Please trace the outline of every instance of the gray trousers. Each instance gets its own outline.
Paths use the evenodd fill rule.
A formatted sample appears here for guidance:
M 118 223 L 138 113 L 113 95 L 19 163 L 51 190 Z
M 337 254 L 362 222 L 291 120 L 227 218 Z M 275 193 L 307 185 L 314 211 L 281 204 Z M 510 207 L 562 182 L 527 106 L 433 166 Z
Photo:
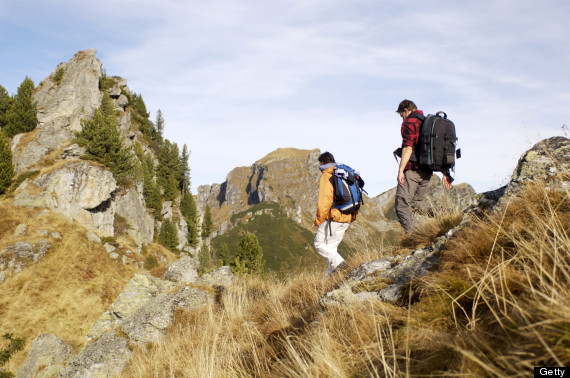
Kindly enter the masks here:
M 406 232 L 415 230 L 414 229 L 412 218 L 412 208 L 423 209 L 427 208 L 425 201 L 428 191 L 429 182 L 433 173 L 431 170 L 419 169 L 421 170 L 408 170 L 404 172 L 405 177 L 405 181 L 403 186 L 398 185 L 396 193 L 395 210 L 399 221 L 402 227 Z

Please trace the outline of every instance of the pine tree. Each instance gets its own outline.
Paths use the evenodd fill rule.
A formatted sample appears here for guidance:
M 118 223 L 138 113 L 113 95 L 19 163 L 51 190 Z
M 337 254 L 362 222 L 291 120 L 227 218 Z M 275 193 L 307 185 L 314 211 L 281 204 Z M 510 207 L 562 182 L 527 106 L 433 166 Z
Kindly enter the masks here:
M 93 119 L 82 121 L 82 131 L 76 134 L 78 143 L 86 147 L 89 158 L 101 162 L 111 169 L 115 177 L 119 180 L 126 178 L 133 173 L 133 163 L 130 151 L 124 146 L 122 138 L 117 125 L 117 120 L 114 113 L 114 106 L 109 96 L 105 93 L 103 97 L 101 108 L 96 109 Z
M 255 234 L 247 232 L 241 240 L 234 260 L 234 269 L 236 273 L 259 274 L 263 273 L 265 262 L 263 259 L 263 254 L 262 249 Z
M 146 207 L 154 209 L 153 214 L 156 219 L 160 219 L 162 207 L 160 195 L 158 187 L 155 182 L 152 173 L 154 169 L 152 157 L 148 154 L 143 157 L 142 161 L 143 183 L 143 195 L 145 199 Z
M 202 238 L 206 238 L 210 236 L 212 230 L 213 224 L 211 216 L 211 211 L 209 205 L 206 205 L 206 207 L 204 217 L 202 224 Z
M 159 243 L 163 245 L 173 251 L 176 251 L 179 243 L 178 240 L 176 227 L 174 224 L 170 219 L 166 219 L 162 224 L 159 235 Z
M 230 255 L 230 251 L 228 245 L 224 242 L 217 251 L 217 257 L 221 265 L 230 265 L 230 259 L 231 259 Z
M 190 246 L 195 247 L 198 243 L 198 230 L 197 223 L 198 219 L 197 212 L 197 207 L 193 196 L 188 190 L 181 199 L 180 204 L 180 210 L 188 226 L 188 242 Z
M 8 137 L 12 137 L 17 134 L 30 131 L 36 128 L 37 124 L 37 111 L 36 107 L 37 103 L 33 99 L 34 82 L 29 78 L 27 76 L 18 89 L 16 94 L 11 102 L 10 107 L 6 113 L 6 117 L 4 131 Z
M 5 129 L 5 127 L 8 121 L 7 118 L 9 109 L 10 109 L 13 100 L 4 87 L 0 85 L 0 130 Z
M 190 153 L 189 152 L 186 144 L 184 143 L 182 153 L 180 157 L 181 182 L 181 191 L 183 195 L 188 191 L 190 191 L 190 176 L 189 157 Z
M 178 193 L 179 182 L 177 178 L 179 168 L 178 159 L 178 153 L 177 146 L 166 139 L 162 144 L 158 158 L 158 166 L 156 172 L 158 185 L 164 190 L 164 196 L 166 200 L 173 200 L 177 197 Z
M 155 128 L 156 127 L 156 139 L 162 142 L 163 138 L 165 123 L 161 110 L 160 109 L 157 112 Z
M 198 255 L 198 259 L 200 266 L 201 273 L 206 273 L 210 271 L 211 269 L 211 264 L 210 251 L 208 246 L 205 242 L 200 249 Z
M 14 174 L 13 167 L 11 146 L 10 141 L 8 137 L 4 135 L 3 131 L 0 128 L 0 194 L 4 194 L 10 185 Z

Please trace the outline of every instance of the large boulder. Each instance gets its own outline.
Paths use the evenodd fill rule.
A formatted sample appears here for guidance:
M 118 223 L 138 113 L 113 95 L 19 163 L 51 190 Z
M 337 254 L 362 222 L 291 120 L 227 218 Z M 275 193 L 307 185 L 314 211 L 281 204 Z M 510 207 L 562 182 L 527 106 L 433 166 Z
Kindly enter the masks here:
M 149 275 L 137 274 L 130 280 L 111 306 L 108 311 L 104 312 L 92 328 L 87 335 L 88 340 L 94 339 L 106 332 L 118 326 L 126 319 L 136 312 L 140 308 L 153 298 L 161 293 L 174 289 L 176 285 L 170 281 L 160 279 Z
M 116 195 L 115 201 L 116 205 L 116 214 L 126 219 L 128 226 L 127 232 L 137 244 L 139 246 L 146 244 L 152 243 L 154 234 L 154 219 L 146 210 L 142 193 L 142 189 L 129 188 Z
M 91 118 L 96 108 L 100 106 L 102 95 L 99 89 L 99 80 L 102 76 L 102 64 L 95 56 L 95 50 L 79 51 L 68 63 L 61 63 L 53 73 L 38 86 L 34 98 L 37 102 L 37 112 L 38 122 L 37 131 L 29 138 L 14 138 L 13 142 L 15 169 L 16 173 L 20 173 L 37 162 L 44 156 L 51 151 L 62 147 L 74 138 L 74 132 L 81 130 L 81 120 Z M 60 82 L 54 81 L 55 72 L 63 70 L 63 77 Z
M 151 342 L 157 342 L 161 337 L 165 335 L 168 328 L 172 323 L 175 310 L 179 307 L 188 309 L 205 306 L 212 299 L 212 295 L 196 288 L 185 286 L 177 292 L 173 293 L 162 293 L 153 298 L 149 301 L 121 324 L 121 329 L 128 337 L 132 341 L 139 344 L 145 344 Z
M 53 335 L 45 333 L 39 336 L 33 341 L 30 352 L 25 362 L 18 370 L 16 374 L 16 378 L 47 377 L 54 377 L 62 370 L 66 361 L 71 357 L 73 348 L 68 344 Z
M 530 149 L 522 155 L 518 162 L 517 166 L 512 175 L 509 185 L 509 192 L 516 191 L 526 183 L 543 180 L 549 183 L 553 182 L 564 183 L 568 183 L 570 168 L 570 139 L 558 136 L 546 139 L 536 144 Z
M 40 207 L 47 208 L 62 215 L 68 219 L 77 221 L 98 234 L 104 236 L 113 236 L 114 232 L 113 226 L 115 210 L 113 199 L 116 186 L 116 182 L 111 172 L 103 167 L 87 161 L 72 161 L 38 177 L 31 183 L 26 181 L 17 189 L 13 202 L 13 206 Z
M 180 283 L 187 284 L 195 282 L 198 276 L 195 259 L 185 256 L 169 263 L 163 276 L 164 279 Z
M 122 337 L 115 335 L 113 331 L 104 334 L 96 341 L 88 345 L 67 363 L 66 368 L 59 373 L 58 377 L 75 377 L 79 378 L 98 377 L 111 377 L 118 376 L 124 369 L 132 353 L 128 345 L 128 340 Z
M 199 279 L 196 280 L 194 284 L 198 286 L 204 285 L 209 286 L 216 288 L 229 286 L 235 281 L 235 276 L 231 270 L 229 266 L 223 266 L 210 273 L 202 275 Z

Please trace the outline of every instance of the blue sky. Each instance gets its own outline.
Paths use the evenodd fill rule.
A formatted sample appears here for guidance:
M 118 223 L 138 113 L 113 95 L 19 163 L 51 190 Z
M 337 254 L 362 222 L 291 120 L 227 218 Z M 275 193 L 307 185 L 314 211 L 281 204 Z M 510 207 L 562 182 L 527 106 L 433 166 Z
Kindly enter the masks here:
M 159 108 L 166 119 L 166 138 L 191 150 L 192 189 L 195 193 L 199 185 L 223 182 L 232 167 L 247 166 L 279 147 L 329 150 L 339 161 L 360 169 L 370 195 L 376 195 L 396 185 L 397 166 L 391 152 L 400 144 L 400 117 L 394 112 L 401 99 L 410 98 L 427 113 L 444 110 L 455 123 L 463 156 L 457 163 L 456 182 L 468 182 L 479 192 L 494 189 L 506 183 L 522 153 L 543 138 L 566 133 L 561 126 L 570 124 L 570 1 L 523 1 L 499 0 L 459 1 L 279 0 L 143 1 L 0 0 L 0 84 L 12 94 L 27 75 L 38 85 L 61 62 L 69 60 L 78 50 L 94 48 L 107 74 L 125 77 L 131 90 L 142 95 L 154 121 Z

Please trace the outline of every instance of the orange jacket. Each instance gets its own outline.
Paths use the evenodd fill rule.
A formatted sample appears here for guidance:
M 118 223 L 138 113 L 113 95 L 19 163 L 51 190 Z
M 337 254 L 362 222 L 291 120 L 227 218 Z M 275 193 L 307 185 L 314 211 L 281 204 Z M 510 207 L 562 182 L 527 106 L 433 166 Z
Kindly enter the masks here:
M 358 210 L 350 214 L 343 214 L 336 208 L 331 209 L 334 201 L 334 188 L 331 180 L 334 170 L 334 166 L 326 169 L 322 172 L 319 184 L 319 190 L 317 210 L 317 214 L 314 223 L 316 226 L 320 226 L 325 221 L 331 219 L 336 222 L 343 223 L 350 223 L 354 221 L 358 212 Z

